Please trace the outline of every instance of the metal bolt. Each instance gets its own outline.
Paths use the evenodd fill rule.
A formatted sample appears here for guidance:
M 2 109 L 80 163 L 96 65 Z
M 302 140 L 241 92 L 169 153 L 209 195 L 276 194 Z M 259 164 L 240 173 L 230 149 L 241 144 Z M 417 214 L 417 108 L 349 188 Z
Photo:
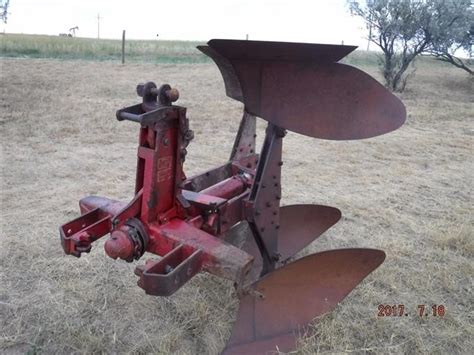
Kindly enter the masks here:
M 246 179 L 250 179 L 252 176 L 249 174 L 245 172 L 241 175 Z
M 173 88 L 170 89 L 165 92 L 165 93 L 168 98 L 171 102 L 173 102 L 177 101 L 179 97 L 179 93 L 177 89 Z

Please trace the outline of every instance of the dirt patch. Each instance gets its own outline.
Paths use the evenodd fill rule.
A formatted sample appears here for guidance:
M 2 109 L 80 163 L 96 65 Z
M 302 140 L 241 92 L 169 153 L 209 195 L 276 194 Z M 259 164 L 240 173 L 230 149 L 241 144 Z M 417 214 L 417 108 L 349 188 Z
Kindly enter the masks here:
M 137 124 L 115 121 L 115 109 L 137 102 L 133 87 L 139 82 L 150 80 L 169 83 L 181 90 L 179 104 L 187 107 L 191 125 L 196 137 L 188 148 L 186 172 L 192 174 L 221 163 L 228 158 L 241 113 L 241 106 L 225 97 L 223 83 L 217 68 L 211 64 L 184 65 L 120 64 L 107 63 L 4 59 L 1 64 L 2 85 L 0 128 L 1 136 L 0 349 L 3 353 L 23 353 L 31 350 L 49 353 L 133 352 L 215 354 L 222 349 L 229 335 L 237 305 L 231 283 L 203 274 L 196 277 L 170 298 L 148 297 L 137 287 L 132 265 L 105 257 L 101 241 L 88 256 L 77 259 L 63 255 L 58 236 L 58 226 L 78 214 L 77 200 L 86 195 L 95 194 L 126 200 L 132 198 L 135 168 Z M 473 174 L 472 127 L 473 109 L 472 84 L 460 70 L 428 66 L 420 67 L 408 91 L 401 97 L 407 106 L 408 122 L 401 129 L 388 135 L 361 141 L 337 142 L 317 140 L 290 133 L 284 141 L 283 203 L 317 203 L 338 207 L 343 213 L 343 219 L 302 253 L 345 247 L 368 247 L 384 249 L 388 255 L 385 263 L 352 292 L 350 296 L 315 326 L 316 335 L 301 340 L 300 353 L 454 353 L 469 353 L 473 347 L 472 292 L 473 259 L 472 178 Z M 404 304 L 410 316 L 377 318 L 378 304 Z M 447 308 L 445 317 L 418 317 L 418 304 L 442 304 Z M 261 140 L 264 124 L 260 121 L 259 130 Z

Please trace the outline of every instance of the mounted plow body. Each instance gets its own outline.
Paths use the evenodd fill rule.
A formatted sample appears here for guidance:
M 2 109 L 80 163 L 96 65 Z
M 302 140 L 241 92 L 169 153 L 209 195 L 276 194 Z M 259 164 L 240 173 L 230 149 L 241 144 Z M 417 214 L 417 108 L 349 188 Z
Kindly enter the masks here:
M 198 48 L 216 62 L 223 76 L 228 96 L 244 104 L 244 112 L 229 161 L 221 166 L 187 179 L 183 168 L 188 146 L 193 137 L 184 108 L 173 104 L 179 97 L 179 92 L 168 85 L 157 86 L 151 82 L 138 85 L 137 92 L 143 99 L 142 103 L 117 111 L 117 119 L 134 121 L 140 124 L 135 197 L 127 203 L 90 195 L 80 201 L 81 216 L 60 227 L 61 242 L 66 254 L 77 256 L 90 251 L 93 242 L 110 233 L 105 245 L 107 256 L 129 262 L 140 259 L 146 251 L 161 256 L 159 260 L 150 260 L 136 268 L 138 284 L 149 295 L 170 296 L 199 272 L 205 271 L 234 281 L 237 294 L 241 301 L 233 331 L 224 353 L 262 353 L 273 350 L 289 351 L 295 348 L 297 338 L 314 318 L 330 311 L 371 272 L 383 262 L 385 255 L 382 251 L 369 249 L 344 249 L 321 252 L 293 261 L 294 255 L 340 220 L 341 213 L 337 208 L 318 205 L 302 205 L 280 206 L 281 194 L 282 144 L 287 130 L 317 138 L 337 140 L 368 138 L 389 132 L 401 126 L 405 119 L 405 110 L 401 102 L 371 77 L 357 69 L 337 62 L 355 48 L 347 46 L 247 41 L 213 40 Z M 256 154 L 256 115 L 269 122 L 260 154 Z

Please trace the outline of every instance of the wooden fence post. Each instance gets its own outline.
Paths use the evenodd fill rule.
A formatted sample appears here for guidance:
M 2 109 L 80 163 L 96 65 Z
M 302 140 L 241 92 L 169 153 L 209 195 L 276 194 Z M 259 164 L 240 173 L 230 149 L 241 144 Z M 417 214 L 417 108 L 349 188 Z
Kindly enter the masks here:
M 122 38 L 122 64 L 126 63 L 125 62 L 125 35 L 126 31 L 124 30 L 123 29 Z

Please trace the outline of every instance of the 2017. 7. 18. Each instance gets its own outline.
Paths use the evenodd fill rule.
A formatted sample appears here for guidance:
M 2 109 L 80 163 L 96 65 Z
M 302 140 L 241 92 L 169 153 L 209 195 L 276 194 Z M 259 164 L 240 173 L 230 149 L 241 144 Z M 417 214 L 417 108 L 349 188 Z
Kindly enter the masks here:
M 407 307 L 403 304 L 392 305 L 386 304 L 379 304 L 377 316 L 380 317 L 396 317 L 409 316 Z M 416 314 L 420 317 L 426 317 L 430 316 L 435 317 L 444 317 L 446 313 L 446 307 L 443 305 L 431 305 L 419 304 L 416 308 Z

